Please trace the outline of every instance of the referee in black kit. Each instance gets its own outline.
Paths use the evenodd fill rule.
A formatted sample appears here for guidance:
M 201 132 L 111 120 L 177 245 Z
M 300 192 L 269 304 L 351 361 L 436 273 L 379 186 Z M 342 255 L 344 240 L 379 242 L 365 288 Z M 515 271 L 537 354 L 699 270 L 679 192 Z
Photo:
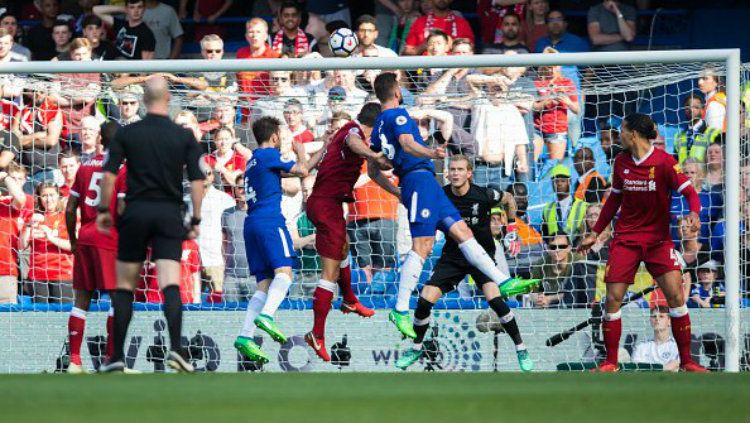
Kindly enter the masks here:
M 167 81 L 161 77 L 154 77 L 145 82 L 144 99 L 148 114 L 143 120 L 126 126 L 118 131 L 109 149 L 109 154 L 104 166 L 104 175 L 101 185 L 101 197 L 98 209 L 97 225 L 100 231 L 106 231 L 114 224 L 108 208 L 118 171 L 122 162 L 126 161 L 127 171 L 126 211 L 116 220 L 119 234 L 117 265 L 117 288 L 112 294 L 112 304 L 114 308 L 114 352 L 108 364 L 102 368 L 102 372 L 116 372 L 125 370 L 123 346 L 132 314 L 133 292 L 150 244 L 157 268 L 159 285 L 164 297 L 164 310 L 169 332 L 171 349 L 166 364 L 180 372 L 190 372 L 194 370 L 181 347 L 182 305 L 179 289 L 181 252 L 183 239 L 193 239 L 198 235 L 204 175 L 199 165 L 200 148 L 192 132 L 173 123 L 168 116 L 170 96 Z M 183 217 L 183 169 L 191 182 L 193 213 L 189 228 L 185 227 Z

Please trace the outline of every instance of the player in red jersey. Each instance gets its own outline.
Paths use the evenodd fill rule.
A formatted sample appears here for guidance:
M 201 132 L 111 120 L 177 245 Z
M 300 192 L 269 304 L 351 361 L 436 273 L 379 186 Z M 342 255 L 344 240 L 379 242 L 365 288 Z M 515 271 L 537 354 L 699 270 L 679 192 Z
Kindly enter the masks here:
M 652 146 L 649 140 L 657 138 L 656 126 L 651 117 L 636 113 L 625 117 L 621 130 L 622 142 L 626 152 L 618 155 L 614 162 L 612 190 L 591 233 L 580 242 L 578 249 L 580 253 L 587 253 L 619 209 L 620 213 L 616 225 L 605 274 L 606 289 L 605 312 L 603 326 L 606 360 L 595 370 L 603 372 L 613 372 L 618 370 L 618 351 L 622 328 L 621 321 L 621 303 L 629 285 L 633 284 L 634 278 L 641 261 L 645 263 L 647 269 L 664 292 L 672 322 L 672 331 L 679 350 L 681 370 L 689 372 L 708 372 L 703 367 L 693 361 L 690 354 L 691 326 L 682 286 L 681 268 L 670 234 L 670 208 L 672 191 L 677 191 L 687 198 L 690 208 L 687 224 L 695 228 L 699 227 L 700 200 L 690 181 L 682 172 L 676 160 L 667 153 Z
M 350 203 L 354 201 L 353 190 L 365 158 L 379 163 L 381 167 L 389 168 L 389 164 L 382 153 L 376 153 L 370 150 L 368 140 L 374 123 L 381 109 L 378 103 L 367 103 L 362 108 L 355 121 L 349 122 L 335 133 L 320 164 L 317 176 L 310 196 L 307 203 L 307 215 L 316 228 L 316 247 L 322 263 L 321 278 L 313 296 L 314 325 L 312 331 L 305 335 L 305 340 L 322 360 L 328 362 L 331 358 L 326 350 L 324 338 L 326 317 L 330 309 L 337 281 L 343 300 L 340 310 L 345 313 L 356 313 L 363 317 L 372 317 L 374 311 L 362 305 L 351 288 L 351 272 L 347 257 L 349 251 L 344 214 L 343 203 Z M 374 180 L 388 191 L 398 196 L 400 192 L 385 177 Z
M 66 218 L 67 230 L 74 256 L 73 283 L 75 302 L 70 314 L 68 324 L 71 362 L 68 368 L 68 373 L 84 373 L 80 353 L 86 317 L 94 290 L 110 291 L 116 288 L 116 270 L 117 232 L 114 227 L 105 235 L 98 231 L 95 224 L 100 195 L 100 184 L 103 174 L 102 165 L 105 159 L 104 154 L 99 153 L 82 163 L 77 173 L 66 208 Z M 114 121 L 102 124 L 99 148 L 105 147 L 112 138 L 119 127 Z M 110 308 L 106 324 L 107 334 L 106 357 L 110 357 L 113 351 L 113 339 L 111 335 L 113 324 L 113 309 Z M 118 195 L 124 191 L 124 167 L 117 179 L 116 188 Z M 113 197 L 110 207 L 113 216 L 117 215 L 117 198 Z M 76 234 L 78 211 L 80 207 L 80 228 Z

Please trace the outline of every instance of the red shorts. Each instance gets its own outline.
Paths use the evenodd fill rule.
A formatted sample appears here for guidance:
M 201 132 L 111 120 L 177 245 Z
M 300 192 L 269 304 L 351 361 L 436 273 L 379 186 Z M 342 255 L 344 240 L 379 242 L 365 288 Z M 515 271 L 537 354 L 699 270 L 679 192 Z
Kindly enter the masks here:
M 622 241 L 615 239 L 611 242 L 605 277 L 605 283 L 625 283 L 632 284 L 641 262 L 644 262 L 648 271 L 652 277 L 656 278 L 674 270 L 681 271 L 681 267 L 671 241 L 662 241 L 658 243 L 643 244 L 632 241 Z
M 312 196 L 308 199 L 307 206 L 307 216 L 314 225 L 316 229 L 316 248 L 319 255 L 330 259 L 339 260 L 344 260 L 348 254 L 348 250 L 346 228 L 346 223 L 343 212 L 343 206 L 341 202 L 337 200 Z
M 73 288 L 79 290 L 93 291 L 94 290 L 114 290 L 116 287 L 116 262 L 117 252 L 113 250 L 107 250 L 88 245 L 78 245 L 76 251 L 74 258 L 73 277 Z

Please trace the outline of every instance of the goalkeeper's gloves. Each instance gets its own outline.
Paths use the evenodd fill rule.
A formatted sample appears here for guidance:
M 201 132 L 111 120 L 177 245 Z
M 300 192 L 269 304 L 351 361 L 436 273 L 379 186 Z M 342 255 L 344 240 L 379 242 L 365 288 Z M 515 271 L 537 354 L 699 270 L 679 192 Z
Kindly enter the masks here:
M 511 257 L 516 257 L 520 253 L 521 247 L 521 241 L 518 232 L 517 223 L 509 223 L 506 227 L 506 234 L 503 239 L 503 243 L 507 253 Z

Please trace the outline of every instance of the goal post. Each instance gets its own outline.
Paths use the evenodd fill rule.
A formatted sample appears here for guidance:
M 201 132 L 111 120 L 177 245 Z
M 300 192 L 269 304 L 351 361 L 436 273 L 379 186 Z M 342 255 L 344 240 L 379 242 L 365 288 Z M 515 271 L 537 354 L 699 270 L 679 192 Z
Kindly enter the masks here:
M 606 53 L 447 56 L 437 57 L 361 58 L 220 60 L 216 61 L 202 60 L 115 61 L 81 62 L 72 61 L 7 63 L 0 67 L 0 74 L 33 75 L 100 73 L 221 72 L 301 71 L 420 69 L 483 68 L 557 66 L 601 67 L 614 66 L 635 66 L 643 80 L 632 79 L 628 89 L 637 90 L 640 82 L 644 87 L 681 81 L 660 81 L 659 66 L 670 65 L 693 64 L 684 75 L 697 75 L 698 69 L 705 64 L 713 65 L 725 79 L 727 124 L 726 129 L 724 216 L 726 223 L 724 250 L 726 300 L 724 322 L 724 369 L 729 372 L 740 372 L 741 355 L 744 347 L 741 333 L 750 331 L 750 322 L 741 320 L 742 280 L 750 275 L 742 275 L 740 253 L 742 249 L 740 229 L 742 224 L 739 201 L 741 188 L 742 144 L 750 141 L 742 139 L 740 122 L 741 74 L 740 49 L 717 49 L 712 50 L 648 51 L 633 51 Z M 234 325 L 221 330 L 232 334 L 239 329 L 240 320 L 234 317 L 221 324 Z M 599 82 L 603 85 L 616 83 L 613 77 Z M 15 371 L 1 363 L 0 371 Z M 534 320 L 534 314 L 524 314 L 523 319 Z M 538 336 L 533 332 L 524 332 L 525 337 Z M 522 321 L 521 329 L 530 327 Z M 611 91 L 617 91 L 621 87 L 613 86 Z M 377 302 L 381 307 L 388 302 Z M 550 317 L 545 324 L 555 321 Z M 580 91 L 586 95 L 586 86 Z M 352 320 L 353 326 L 360 323 Z M 561 331 L 567 327 L 555 328 Z

